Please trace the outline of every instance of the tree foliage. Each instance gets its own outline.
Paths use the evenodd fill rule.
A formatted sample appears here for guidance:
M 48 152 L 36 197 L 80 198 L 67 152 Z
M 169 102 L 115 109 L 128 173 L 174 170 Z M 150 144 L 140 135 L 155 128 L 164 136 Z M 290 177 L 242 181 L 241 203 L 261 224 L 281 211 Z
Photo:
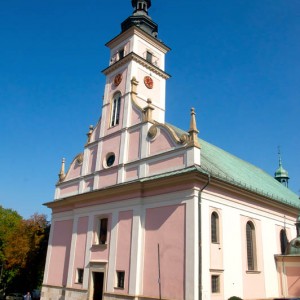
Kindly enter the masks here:
M 13 210 L 5 209 L 0 206 L 0 290 L 3 289 L 12 290 L 12 287 L 21 291 L 31 290 L 40 286 L 41 285 L 46 255 L 49 232 L 50 227 L 45 215 L 34 214 L 33 216 L 26 220 L 25 220 Z

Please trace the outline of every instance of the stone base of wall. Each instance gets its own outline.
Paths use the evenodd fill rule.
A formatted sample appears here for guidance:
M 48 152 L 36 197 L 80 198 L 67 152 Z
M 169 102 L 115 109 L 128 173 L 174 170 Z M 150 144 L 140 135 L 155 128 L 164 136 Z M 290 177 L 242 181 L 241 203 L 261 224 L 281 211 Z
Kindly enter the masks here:
M 41 296 L 40 300 L 88 300 L 88 291 L 86 290 L 81 290 L 61 287 L 45 285 L 42 288 L 41 292 Z M 133 296 L 110 293 L 104 293 L 103 298 L 103 300 L 155 300 L 159 298 L 151 298 L 140 296 Z M 168 299 L 161 299 L 164 300 L 170 300 Z
M 80 290 L 67 288 L 51 286 L 43 286 L 41 292 L 41 300 L 87 300 L 88 298 L 88 294 L 87 290 Z

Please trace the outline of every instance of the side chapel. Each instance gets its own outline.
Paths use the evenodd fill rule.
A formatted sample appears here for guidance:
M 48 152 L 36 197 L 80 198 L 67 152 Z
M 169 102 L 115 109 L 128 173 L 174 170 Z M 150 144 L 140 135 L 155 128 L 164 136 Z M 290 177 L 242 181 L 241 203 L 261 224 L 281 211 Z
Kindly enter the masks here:
M 300 253 L 292 251 L 293 259 L 284 259 L 288 241 L 296 236 L 295 221 L 298 215 L 300 204 L 298 196 L 288 189 L 286 175 L 282 185 L 282 173 L 277 173 L 277 180 L 262 170 L 199 138 L 194 108 L 192 110 L 185 131 L 165 122 L 166 96 L 166 81 L 170 76 L 165 70 L 165 55 L 171 49 L 158 39 L 158 26 L 148 15 L 152 0 L 132 0 L 133 13 L 121 25 L 121 33 L 106 44 L 110 51 L 109 66 L 103 70 L 106 80 L 101 116 L 97 125 L 90 128 L 83 152 L 75 157 L 67 171 L 63 160 L 53 202 L 45 203 L 52 211 L 52 222 L 42 290 L 42 300 L 137 300 L 166 299 L 170 300 L 227 299 L 232 296 L 238 296 L 244 299 L 260 299 L 300 295 L 299 271 L 300 267 Z M 290 270 L 291 277 L 287 277 L 286 270 Z

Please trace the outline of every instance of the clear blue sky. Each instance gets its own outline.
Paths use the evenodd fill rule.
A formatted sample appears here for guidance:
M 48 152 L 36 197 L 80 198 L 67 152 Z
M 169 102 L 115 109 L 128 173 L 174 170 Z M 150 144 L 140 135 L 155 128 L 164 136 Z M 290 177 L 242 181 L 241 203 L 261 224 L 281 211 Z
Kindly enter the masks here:
M 166 120 L 183 129 L 189 129 L 189 111 L 193 105 L 197 113 L 197 124 L 200 131 L 200 137 L 263 169 L 272 175 L 278 165 L 277 146 L 281 145 L 284 166 L 289 172 L 291 189 L 298 194 L 300 187 L 300 103 L 300 0 L 192 0 L 188 1 L 153 0 L 149 14 L 159 26 L 159 37 L 173 50 L 166 56 L 166 71 L 173 76 L 167 83 L 167 109 Z M 109 50 L 103 45 L 120 32 L 120 23 L 132 13 L 131 0 L 102 1 L 98 0 L 2 0 L 0 14 L 0 98 L 1 102 L 0 115 L 1 170 L 0 205 L 17 210 L 26 219 L 35 212 L 45 213 L 50 217 L 51 211 L 41 204 L 52 200 L 62 157 L 66 157 L 68 166 L 75 155 L 83 150 L 89 125 L 97 122 L 100 112 L 105 79 L 101 71 L 108 66 Z

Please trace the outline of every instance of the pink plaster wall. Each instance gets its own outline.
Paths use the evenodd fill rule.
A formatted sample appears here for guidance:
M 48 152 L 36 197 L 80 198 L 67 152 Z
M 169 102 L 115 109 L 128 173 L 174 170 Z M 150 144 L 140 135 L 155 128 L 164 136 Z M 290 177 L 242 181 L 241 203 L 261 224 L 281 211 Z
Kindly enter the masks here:
M 131 125 L 135 125 L 141 123 L 142 119 L 142 115 L 141 111 L 139 111 L 133 104 L 133 107 L 131 113 Z
M 99 139 L 101 128 L 101 118 L 100 118 L 92 133 L 90 141 L 91 142 L 97 141 Z
M 50 285 L 59 286 L 66 285 L 67 281 L 67 277 L 69 264 L 70 251 L 72 235 L 73 220 L 66 220 L 64 221 L 56 221 L 52 224 L 53 228 L 53 239 L 51 243 L 52 248 L 49 267 L 48 279 L 46 284 Z
M 76 178 L 80 176 L 81 172 L 82 164 L 78 164 L 77 160 L 76 160 L 74 161 L 73 161 L 67 173 L 65 180 L 68 180 Z
M 176 170 L 184 167 L 184 157 L 183 155 L 179 155 L 181 156 L 166 158 L 159 161 L 153 162 L 149 164 L 149 174 L 162 173 L 163 171 L 167 171 Z
M 102 162 L 105 160 L 108 153 L 114 153 L 115 155 L 115 161 L 114 165 L 117 165 L 119 160 L 120 150 L 121 136 L 121 132 L 119 132 L 119 133 L 108 138 L 105 138 L 103 143 L 102 154 L 101 164 L 100 169 L 103 169 Z
M 85 191 L 90 191 L 94 188 L 93 187 L 94 178 L 92 178 L 85 181 Z
M 156 298 L 159 298 L 158 271 L 158 243 L 160 246 L 160 256 L 161 284 L 162 298 L 183 300 L 185 287 L 185 205 L 174 205 L 170 206 L 160 207 L 146 210 L 145 235 L 145 249 L 143 283 L 143 295 Z
M 261 298 L 265 297 L 266 293 L 265 289 L 264 272 L 262 258 L 262 245 L 261 226 L 261 222 L 258 220 L 251 219 L 245 216 L 241 216 L 242 249 L 243 273 L 243 281 L 244 297 L 242 298 L 248 299 L 252 299 Z M 255 227 L 256 247 L 257 266 L 257 270 L 253 271 L 248 271 L 246 243 L 246 223 L 251 220 Z M 255 285 L 255 289 L 253 288 Z
M 117 289 L 116 292 L 123 293 L 127 294 L 129 287 L 130 267 L 131 242 L 132 230 L 132 225 L 133 211 L 125 211 L 119 213 L 118 232 L 117 245 L 116 266 L 116 270 L 125 271 L 125 275 L 124 290 Z
M 128 160 L 129 162 L 135 160 L 136 160 L 139 158 L 139 154 L 140 136 L 140 131 L 139 129 L 129 133 L 129 143 Z
M 101 188 L 117 184 L 117 178 L 118 172 L 117 168 L 112 168 L 114 169 L 109 169 L 101 171 L 100 174 L 99 182 L 98 187 Z
M 135 168 L 130 168 L 126 169 L 126 179 L 127 181 L 137 179 L 138 177 L 138 167 L 133 167 Z
M 74 263 L 73 280 L 72 285 L 75 287 L 81 287 L 82 285 L 75 282 L 77 270 L 79 268 L 84 268 L 86 244 L 87 235 L 88 227 L 88 217 L 82 217 L 78 219 L 77 234 L 76 246 Z
M 157 136 L 150 144 L 150 155 L 152 155 L 170 150 L 175 147 L 175 143 L 174 142 L 171 138 L 169 134 L 164 128 L 160 128 L 160 132 Z
M 218 230 L 217 228 L 218 236 L 218 243 L 212 243 L 211 240 L 211 230 L 209 231 L 210 241 L 210 268 L 216 270 L 220 270 L 224 269 L 223 264 L 223 246 L 222 217 L 222 211 L 214 208 L 212 207 L 210 210 L 210 217 L 209 221 L 210 223 L 208 228 L 212 229 L 211 228 L 211 216 L 213 212 L 217 213 L 218 217 Z
M 77 182 L 71 185 L 65 186 L 60 187 L 60 198 L 65 195 L 78 193 L 79 189 L 79 183 Z
M 292 267 L 286 267 L 285 269 L 286 273 L 287 281 L 289 296 L 292 297 L 300 297 L 300 269 L 299 264 L 298 266 Z
M 91 148 L 90 149 L 89 157 L 88 174 L 90 173 L 92 173 L 96 170 L 96 166 L 97 152 L 98 148 L 99 147 L 95 146 Z
M 284 295 L 283 290 L 283 284 L 282 279 L 283 281 L 282 274 L 282 269 L 280 263 L 276 262 L 277 264 L 277 269 L 278 281 L 279 291 L 279 295 L 282 296 Z

